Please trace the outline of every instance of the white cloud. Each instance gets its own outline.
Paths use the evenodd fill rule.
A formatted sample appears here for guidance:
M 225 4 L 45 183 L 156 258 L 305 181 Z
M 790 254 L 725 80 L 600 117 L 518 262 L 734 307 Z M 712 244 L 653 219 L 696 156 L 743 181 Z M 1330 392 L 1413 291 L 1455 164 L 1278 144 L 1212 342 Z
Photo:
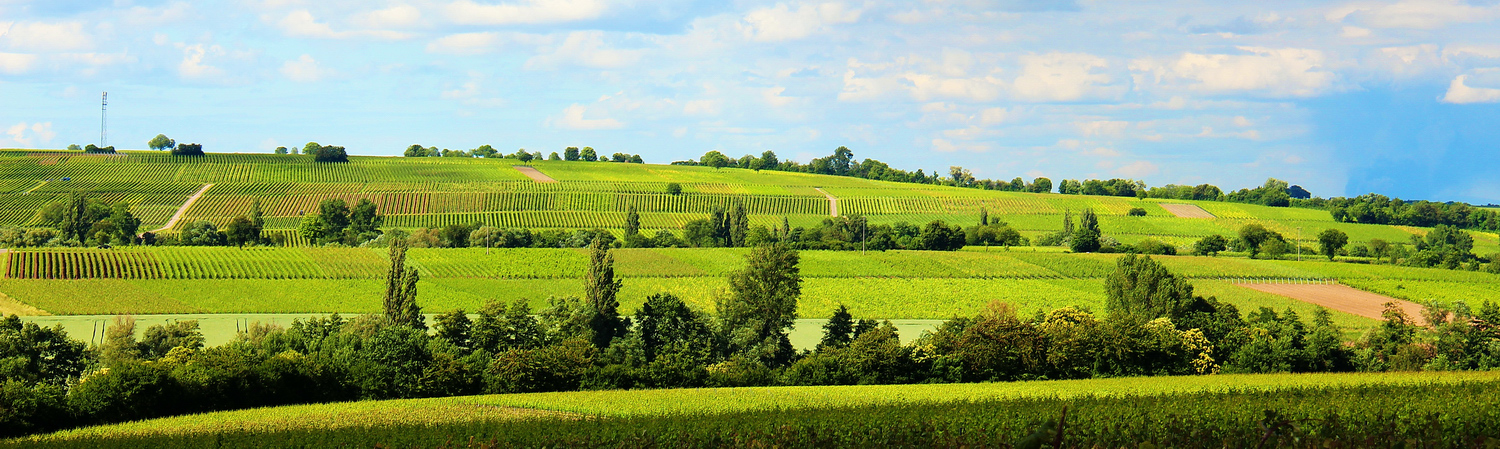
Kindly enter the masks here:
M 598 130 L 621 129 L 625 124 L 612 118 L 584 118 L 588 108 L 579 104 L 573 104 L 563 110 L 562 116 L 548 122 L 560 128 L 579 130 Z
M 141 6 L 135 6 L 124 12 L 121 18 L 122 22 L 141 27 L 158 27 L 182 22 L 188 18 L 192 10 L 192 6 L 185 2 L 178 2 L 157 8 L 152 8 Z
M 1113 121 L 1102 120 L 1098 121 L 1079 122 L 1074 124 L 1080 134 L 1087 137 L 1092 136 L 1099 136 L 1118 137 L 1123 136 L 1124 132 L 1129 128 L 1131 122 L 1123 121 Z
M 25 73 L 33 68 L 37 59 L 36 55 L 19 53 L 0 53 L 0 73 L 15 75 Z
M 313 58 L 307 54 L 303 54 L 298 59 L 286 61 L 281 67 L 280 72 L 290 80 L 298 82 L 317 82 L 336 73 L 333 70 L 324 68 Z
M 1134 61 L 1130 67 L 1139 74 L 1138 84 L 1155 84 L 1171 88 L 1182 88 L 1210 93 L 1258 91 L 1271 96 L 1308 97 L 1332 89 L 1338 76 L 1326 69 L 1326 58 L 1321 51 L 1308 49 L 1276 49 L 1256 47 L 1238 47 L 1249 54 L 1238 55 L 1186 53 L 1174 60 L 1160 61 L 1145 59 Z
M 1117 174 L 1131 178 L 1144 178 L 1156 174 L 1159 170 L 1158 165 L 1147 161 L 1136 161 L 1114 169 Z
M 55 137 L 56 133 L 52 131 L 52 122 L 31 123 L 21 122 L 8 128 L 5 133 L 14 141 L 23 146 L 27 146 L 31 145 L 35 142 L 44 144 L 49 142 Z
M 765 88 L 761 90 L 761 96 L 764 101 L 771 106 L 782 107 L 790 105 L 799 101 L 799 97 L 790 97 L 782 95 L 786 89 L 778 86 L 778 87 Z
M 504 99 L 494 95 L 491 91 L 483 86 L 484 77 L 482 73 L 471 71 L 469 80 L 456 89 L 445 90 L 440 93 L 440 98 L 451 100 L 456 100 L 465 105 L 485 107 L 497 107 L 502 106 L 506 103 Z
M 988 145 L 980 143 L 964 143 L 962 142 L 956 143 L 940 138 L 934 138 L 931 142 L 931 146 L 934 151 L 949 153 L 962 151 L 980 153 L 988 151 L 990 148 Z
M 290 12 L 276 23 L 290 36 L 329 39 L 368 38 L 387 39 L 402 39 L 411 37 L 411 34 L 387 30 L 371 30 L 335 31 L 329 24 L 318 22 L 308 10 L 296 10 Z
M 1466 85 L 1467 73 L 1456 77 L 1451 83 L 1446 93 L 1442 99 L 1444 103 L 1462 104 L 1479 103 L 1493 103 L 1500 102 L 1500 89 L 1494 88 L 1472 87 Z
M 224 75 L 224 70 L 204 63 L 205 56 L 209 54 L 223 54 L 222 48 L 216 45 L 206 47 L 202 43 L 192 45 L 178 44 L 179 48 L 183 50 L 184 57 L 178 66 L 178 72 L 181 77 L 189 79 L 205 79 L 214 78 Z
M 860 9 L 852 9 L 840 3 L 804 4 L 793 10 L 784 3 L 779 3 L 773 7 L 756 10 L 746 14 L 739 26 L 746 37 L 759 42 L 776 42 L 800 39 L 825 30 L 831 25 L 850 23 L 857 21 L 861 13 Z
M 525 0 L 494 5 L 477 3 L 470 0 L 458 0 L 446 6 L 445 11 L 449 19 L 455 23 L 469 25 L 496 25 L 541 24 L 580 21 L 598 18 L 607 10 L 608 6 L 603 0 Z
M 709 116 L 718 115 L 720 111 L 720 106 L 718 101 L 714 100 L 693 100 L 685 103 L 683 107 L 683 113 L 688 116 Z
M 996 125 L 1002 123 L 1006 120 L 1011 117 L 1012 113 L 1003 108 L 989 108 L 982 110 L 979 114 L 979 122 L 983 125 Z
M 53 23 L 31 22 L 19 22 L 10 24 L 9 31 L 0 37 L 9 49 L 34 52 L 52 52 L 83 50 L 93 47 L 93 37 L 85 31 L 81 22 L 65 22 Z
M 1093 55 L 1073 53 L 1051 53 L 1043 55 L 1027 55 L 1019 58 L 1023 70 L 1015 80 L 1012 87 L 1018 98 L 1035 101 L 1073 101 L 1114 96 L 1123 92 L 1123 88 L 1110 85 L 1112 78 L 1102 71 L 1108 68 L 1108 62 L 1104 59 Z
M 1357 38 L 1368 37 L 1372 34 L 1371 29 L 1353 26 L 1343 26 L 1341 33 L 1341 37 L 1352 38 Z
M 1473 23 L 1490 21 L 1500 16 L 1500 6 L 1475 6 L 1461 0 L 1405 0 L 1392 3 L 1360 3 L 1344 5 L 1331 10 L 1324 16 L 1331 22 L 1353 22 L 1379 28 L 1400 28 L 1435 29 L 1457 23 Z
M 527 61 L 523 67 L 530 69 L 549 69 L 564 65 L 574 65 L 595 68 L 618 68 L 634 64 L 642 57 L 643 51 L 630 49 L 619 49 L 608 47 L 605 43 L 603 31 L 592 30 L 570 32 L 562 43 L 542 49 L 541 53 Z
M 431 53 L 439 53 L 463 55 L 481 54 L 491 51 L 501 44 L 502 40 L 498 32 L 476 32 L 474 33 L 462 33 L 445 36 L 430 43 L 426 46 L 426 50 Z
M 418 24 L 421 18 L 421 11 L 413 6 L 403 4 L 384 9 L 373 11 L 355 16 L 354 22 L 373 29 L 396 28 L 409 27 Z

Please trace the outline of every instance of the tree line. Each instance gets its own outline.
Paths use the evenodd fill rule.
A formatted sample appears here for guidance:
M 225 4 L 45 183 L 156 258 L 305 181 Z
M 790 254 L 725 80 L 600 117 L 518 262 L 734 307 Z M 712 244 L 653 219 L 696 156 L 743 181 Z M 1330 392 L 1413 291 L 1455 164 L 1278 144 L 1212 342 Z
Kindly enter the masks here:
M 461 150 L 439 149 L 435 147 L 424 147 L 419 144 L 412 144 L 403 153 L 404 157 L 457 157 L 480 158 L 504 158 L 517 159 L 523 162 L 544 159 L 541 152 L 529 152 L 523 148 L 512 154 L 503 154 L 488 144 L 469 150 Z M 617 153 L 607 156 L 598 153 L 591 147 L 566 147 L 561 157 L 556 151 L 544 158 L 550 161 L 563 161 L 612 162 L 641 164 L 645 162 L 639 154 Z
M 10 317 L 0 321 L 0 411 L 0 434 L 14 436 L 75 426 L 208 411 L 313 402 L 591 389 L 978 382 L 1130 376 L 1234 373 L 1489 369 L 1500 366 L 1500 306 L 1487 302 L 1475 310 L 1461 302 L 1427 305 L 1424 326 L 1389 303 L 1380 326 L 1348 343 L 1324 308 L 1305 318 L 1294 311 L 1261 308 L 1244 315 L 1233 305 L 1195 294 L 1192 285 L 1147 256 L 1122 256 L 1106 281 L 1107 302 L 1102 313 L 1075 306 L 1023 315 L 1014 305 L 994 302 L 977 315 L 955 317 L 905 344 L 892 323 L 858 318 L 842 305 L 825 322 L 820 342 L 813 350 L 794 350 L 789 339 L 802 287 L 798 252 L 783 243 L 756 246 L 747 254 L 744 268 L 728 274 L 728 290 L 708 314 L 667 293 L 652 294 L 631 316 L 619 315 L 620 284 L 608 244 L 591 242 L 583 297 L 550 298 L 545 308 L 533 311 L 528 301 L 486 302 L 474 315 L 455 309 L 426 320 L 417 304 L 418 271 L 405 265 L 405 244 L 393 243 L 382 313 L 347 319 L 338 315 L 296 321 L 286 329 L 256 323 L 230 343 L 207 348 L 194 320 L 148 327 L 138 339 L 132 319 L 119 316 L 96 347 L 72 339 L 59 327 L 45 328 Z

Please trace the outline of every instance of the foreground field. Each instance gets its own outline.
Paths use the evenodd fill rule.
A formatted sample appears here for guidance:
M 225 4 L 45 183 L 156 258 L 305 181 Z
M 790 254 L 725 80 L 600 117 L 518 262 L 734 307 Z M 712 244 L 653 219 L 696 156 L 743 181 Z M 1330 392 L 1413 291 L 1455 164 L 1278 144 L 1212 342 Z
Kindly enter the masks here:
M 1028 436 L 1068 407 L 1065 441 L 1072 445 L 1154 442 L 1180 447 L 1250 446 L 1269 436 L 1334 443 L 1327 447 L 1387 446 L 1391 442 L 1436 447 L 1465 447 L 1500 429 L 1493 412 L 1500 402 L 1495 373 L 1393 373 L 1389 374 L 1297 374 L 1138 378 L 975 384 L 616 391 L 523 394 L 310 405 L 201 414 L 79 429 L 5 442 L 6 447 L 226 447 L 291 446 L 306 447 L 470 445 L 473 441 L 501 446 L 627 446 L 667 444 L 677 446 L 857 446 L 873 444 L 931 446 L 1004 446 Z

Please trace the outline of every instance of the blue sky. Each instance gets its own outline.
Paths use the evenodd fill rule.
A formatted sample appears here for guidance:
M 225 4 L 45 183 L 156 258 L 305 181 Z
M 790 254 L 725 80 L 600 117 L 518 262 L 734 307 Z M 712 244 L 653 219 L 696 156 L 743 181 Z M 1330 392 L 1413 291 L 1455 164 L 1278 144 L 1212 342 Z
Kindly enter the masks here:
M 261 152 L 311 141 L 347 146 L 354 154 L 393 155 L 413 143 L 461 150 L 488 143 L 502 150 L 558 151 L 567 146 L 592 146 L 605 153 L 640 153 L 650 162 L 667 162 L 719 150 L 734 156 L 768 150 L 803 162 L 842 145 L 898 167 L 942 171 L 960 164 L 981 177 L 1134 178 L 1153 184 L 1210 182 L 1229 189 L 1258 185 L 1268 177 L 1286 179 L 1325 197 L 1375 192 L 1407 198 L 1500 203 L 1500 0 L 1179 2 L 1014 0 L 770 2 L 746 1 L 468 0 L 0 1 L 0 147 L 57 147 L 98 142 L 99 92 L 110 92 L 109 144 L 139 149 L 157 132 L 216 151 Z

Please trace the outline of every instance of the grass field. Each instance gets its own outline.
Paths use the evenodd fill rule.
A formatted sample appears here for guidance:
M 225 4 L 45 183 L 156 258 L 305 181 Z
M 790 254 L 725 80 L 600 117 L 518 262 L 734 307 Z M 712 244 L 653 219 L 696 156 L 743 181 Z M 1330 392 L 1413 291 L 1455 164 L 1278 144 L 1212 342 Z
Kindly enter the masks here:
M 750 438 L 787 442 L 788 438 L 826 441 L 821 446 L 847 446 L 864 431 L 891 437 L 878 429 L 921 423 L 918 437 L 940 442 L 944 438 L 987 441 L 979 447 L 1018 440 L 1069 405 L 1070 439 L 1115 438 L 1137 442 L 1187 440 L 1173 446 L 1202 447 L 1191 438 L 1211 437 L 1207 446 L 1228 445 L 1217 439 L 1260 438 L 1265 410 L 1323 421 L 1323 433 L 1288 427 L 1286 431 L 1326 439 L 1333 431 L 1418 432 L 1402 438 L 1408 445 L 1433 434 L 1482 435 L 1497 426 L 1492 411 L 1500 400 L 1493 387 L 1500 376 L 1489 372 L 1439 373 L 1225 375 L 1185 377 L 1127 378 L 1006 383 L 825 387 L 775 387 L 677 390 L 596 391 L 479 396 L 305 405 L 209 413 L 78 429 L 2 442 L 6 447 L 242 447 L 294 444 L 305 447 L 418 446 L 496 439 L 522 445 L 604 445 L 632 434 L 639 439 L 712 434 L 734 428 L 742 440 L 709 440 L 692 445 L 754 445 Z M 841 437 L 817 436 L 824 420 L 842 421 Z M 1220 427 L 1204 436 L 1173 435 L 1174 424 L 1192 429 Z M 1342 417 L 1337 425 L 1325 422 L 1334 412 Z

